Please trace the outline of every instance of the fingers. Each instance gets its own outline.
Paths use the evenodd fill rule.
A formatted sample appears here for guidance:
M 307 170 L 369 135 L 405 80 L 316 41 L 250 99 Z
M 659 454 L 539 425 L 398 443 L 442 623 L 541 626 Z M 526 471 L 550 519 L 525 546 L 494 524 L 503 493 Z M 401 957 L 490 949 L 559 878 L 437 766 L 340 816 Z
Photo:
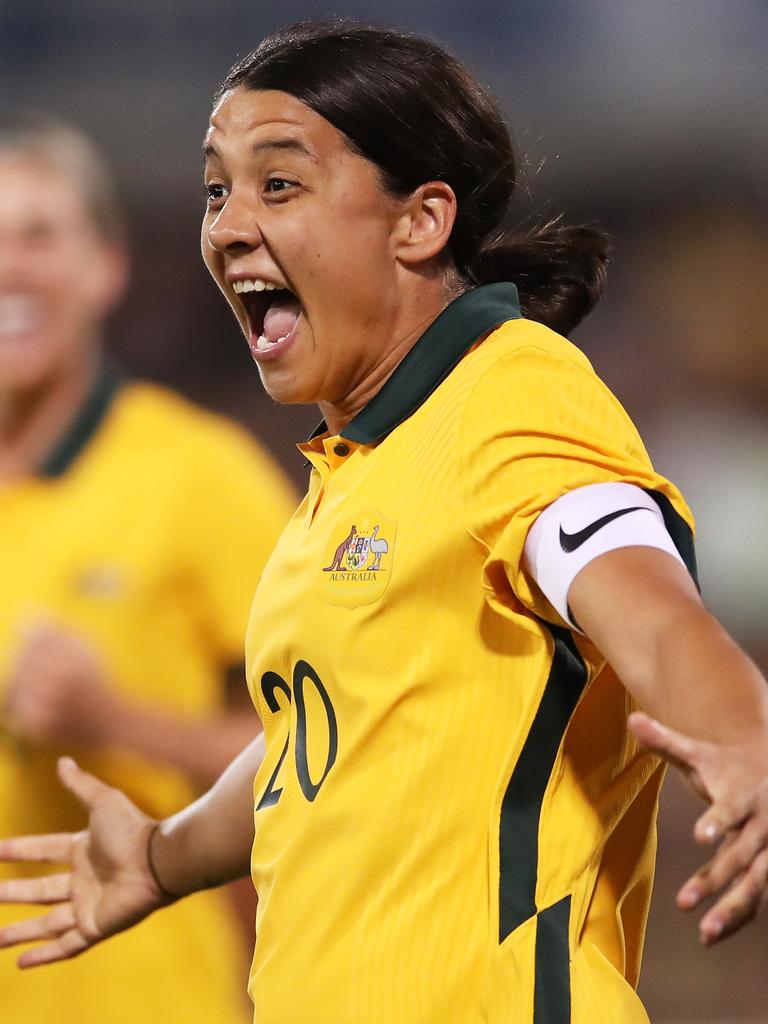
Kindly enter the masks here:
M 743 801 L 730 794 L 727 799 L 724 797 L 714 802 L 697 821 L 694 827 L 694 839 L 701 844 L 713 844 L 722 839 L 730 829 L 738 828 L 748 816 L 749 808 Z
M 630 731 L 642 746 L 655 751 L 679 767 L 683 768 L 690 767 L 695 759 L 696 749 L 696 742 L 683 734 L 666 726 L 642 712 L 633 712 L 628 719 L 628 724 Z
M 31 904 L 45 904 L 62 902 L 71 898 L 71 875 L 67 873 L 47 876 L 39 878 L 17 879 L 4 882 L 0 882 L 0 903 Z
M 17 963 L 20 968 L 28 968 L 71 958 L 79 954 L 89 947 L 90 943 L 77 929 L 71 929 L 56 940 L 26 951 L 18 958 Z
M 731 833 L 722 844 L 713 858 L 693 875 L 680 889 L 677 901 L 681 909 L 689 910 L 695 908 L 699 903 L 721 891 L 745 872 L 761 850 L 768 844 L 768 829 L 765 822 L 758 819 L 752 819 L 740 831 Z
M 63 904 L 44 916 L 31 918 L 0 929 L 0 948 L 37 940 L 55 938 L 75 927 L 77 921 L 71 904 Z
M 768 850 L 763 850 L 755 859 L 749 870 L 742 875 L 722 898 L 709 910 L 700 923 L 700 937 L 703 944 L 709 946 L 733 933 L 754 918 L 768 900 Z
M 81 803 L 90 811 L 94 810 L 97 805 L 112 792 L 112 788 L 107 785 L 93 775 L 81 769 L 71 757 L 61 757 L 58 763 L 58 774 L 63 785 L 74 794 Z
M 69 863 L 78 833 L 58 833 L 58 834 L 36 835 L 0 840 L 0 862 L 10 862 Z
M 32 967 L 73 957 L 84 951 L 92 944 L 91 940 L 86 939 L 77 926 L 77 921 L 72 904 L 66 903 L 43 916 L 16 923 L 0 930 L 0 949 L 19 944 L 43 940 L 41 945 L 23 952 L 16 961 L 20 968 Z M 61 891 L 63 886 L 58 882 Z

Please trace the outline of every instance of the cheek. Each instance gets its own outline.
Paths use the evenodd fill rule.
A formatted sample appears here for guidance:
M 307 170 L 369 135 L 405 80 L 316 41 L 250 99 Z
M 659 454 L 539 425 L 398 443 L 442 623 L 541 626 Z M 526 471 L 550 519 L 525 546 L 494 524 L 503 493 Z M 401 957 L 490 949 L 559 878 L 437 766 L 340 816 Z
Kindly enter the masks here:
M 379 294 L 389 271 L 393 265 L 388 256 L 388 237 L 381 224 L 373 220 L 350 219 L 345 220 L 340 217 L 317 231 L 314 244 L 304 239 L 296 245 L 297 263 L 305 268 L 305 281 L 312 288 L 323 305 L 339 312 L 354 306 L 368 306 L 372 298 Z
M 74 238 L 69 241 L 63 240 L 40 247 L 30 254 L 28 264 L 31 272 L 42 289 L 62 306 L 76 308 L 91 304 L 102 290 L 104 275 L 101 253 L 89 246 L 80 244 Z
M 217 251 L 209 244 L 208 237 L 208 232 L 209 226 L 206 218 L 202 225 L 200 241 L 200 250 L 203 261 L 210 274 L 218 282 L 222 280 L 223 274 L 223 259 Z

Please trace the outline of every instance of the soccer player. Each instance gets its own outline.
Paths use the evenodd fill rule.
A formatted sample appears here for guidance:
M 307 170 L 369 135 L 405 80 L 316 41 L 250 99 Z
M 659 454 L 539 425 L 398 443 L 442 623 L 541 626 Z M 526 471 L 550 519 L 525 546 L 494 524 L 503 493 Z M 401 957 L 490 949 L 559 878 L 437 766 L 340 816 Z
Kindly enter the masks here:
M 708 944 L 741 927 L 764 902 L 768 864 L 768 707 L 764 679 L 703 607 L 695 585 L 691 515 L 676 488 L 654 472 L 633 425 L 582 354 L 564 337 L 597 301 L 605 272 L 605 238 L 592 230 L 550 226 L 518 238 L 501 228 L 515 187 L 516 166 L 507 128 L 496 105 L 464 67 L 430 42 L 362 26 L 308 23 L 276 33 L 230 71 L 215 102 L 205 143 L 207 206 L 201 235 L 205 261 L 245 332 L 266 389 L 279 402 L 318 402 L 325 422 L 303 448 L 312 466 L 307 495 L 278 544 L 257 589 L 247 640 L 248 683 L 265 727 L 205 796 L 177 815 L 158 821 L 68 758 L 60 763 L 61 780 L 91 812 L 89 828 L 78 834 L 20 838 L 0 844 L 2 858 L 65 863 L 65 871 L 2 886 L 0 898 L 54 904 L 48 913 L 0 932 L 2 945 L 42 940 L 19 959 L 27 967 L 76 955 L 181 896 L 247 871 L 255 794 L 252 872 L 260 897 L 251 985 L 257 1024 L 457 1024 L 638 1022 L 648 1020 L 634 992 L 652 876 L 656 803 L 665 757 L 680 768 L 709 803 L 695 836 L 714 847 L 712 858 L 680 891 L 682 908 L 718 894 L 700 924 Z
M 0 697 L 0 829 L 1 833 L 66 831 L 84 824 L 82 808 L 56 791 L 56 756 L 75 749 L 84 764 L 125 791 L 149 813 L 163 817 L 189 802 L 258 731 L 258 718 L 229 695 L 243 691 L 243 634 L 255 581 L 292 507 L 290 489 L 269 459 L 242 431 L 159 387 L 130 382 L 105 363 L 101 349 L 103 320 L 123 291 L 127 268 L 120 216 L 109 172 L 89 141 L 76 131 L 46 117 L 19 116 L 0 120 Z M 241 1022 L 247 1015 L 241 980 L 242 931 L 229 899 L 218 893 L 179 906 L 71 969 L 55 968 L 44 987 L 34 984 L 5 957 L 0 964 L 0 1017 L 5 1022 L 100 1024 L 134 1021 Z M 19 913 L 3 907 L 0 919 L 6 925 Z

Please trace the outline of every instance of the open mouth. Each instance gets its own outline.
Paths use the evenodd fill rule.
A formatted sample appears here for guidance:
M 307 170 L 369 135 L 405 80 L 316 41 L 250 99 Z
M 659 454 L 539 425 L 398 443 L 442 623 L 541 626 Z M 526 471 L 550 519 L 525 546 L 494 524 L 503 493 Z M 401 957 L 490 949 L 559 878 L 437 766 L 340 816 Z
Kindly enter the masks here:
M 291 337 L 296 328 L 302 309 L 301 304 L 298 299 L 289 289 L 281 288 L 242 291 L 239 295 L 248 318 L 251 340 L 251 347 L 260 352 L 265 352 Z
M 39 303 L 32 297 L 23 293 L 0 294 L 0 338 L 14 339 L 40 328 L 42 321 L 42 316 Z

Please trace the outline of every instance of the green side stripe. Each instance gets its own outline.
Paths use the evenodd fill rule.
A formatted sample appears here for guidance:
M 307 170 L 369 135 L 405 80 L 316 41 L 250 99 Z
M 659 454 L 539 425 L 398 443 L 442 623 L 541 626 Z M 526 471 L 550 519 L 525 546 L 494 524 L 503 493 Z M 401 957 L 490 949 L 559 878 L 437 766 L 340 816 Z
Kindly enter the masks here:
M 539 707 L 509 782 L 502 803 L 500 825 L 499 938 L 500 943 L 517 927 L 537 913 L 535 898 L 538 864 L 538 833 L 542 802 L 565 730 L 586 683 L 587 671 L 569 630 L 545 623 L 554 640 L 554 651 L 549 675 Z
M 538 913 L 535 954 L 535 980 L 533 1024 L 569 1024 L 571 1016 L 569 926 L 571 899 L 570 895 Z

